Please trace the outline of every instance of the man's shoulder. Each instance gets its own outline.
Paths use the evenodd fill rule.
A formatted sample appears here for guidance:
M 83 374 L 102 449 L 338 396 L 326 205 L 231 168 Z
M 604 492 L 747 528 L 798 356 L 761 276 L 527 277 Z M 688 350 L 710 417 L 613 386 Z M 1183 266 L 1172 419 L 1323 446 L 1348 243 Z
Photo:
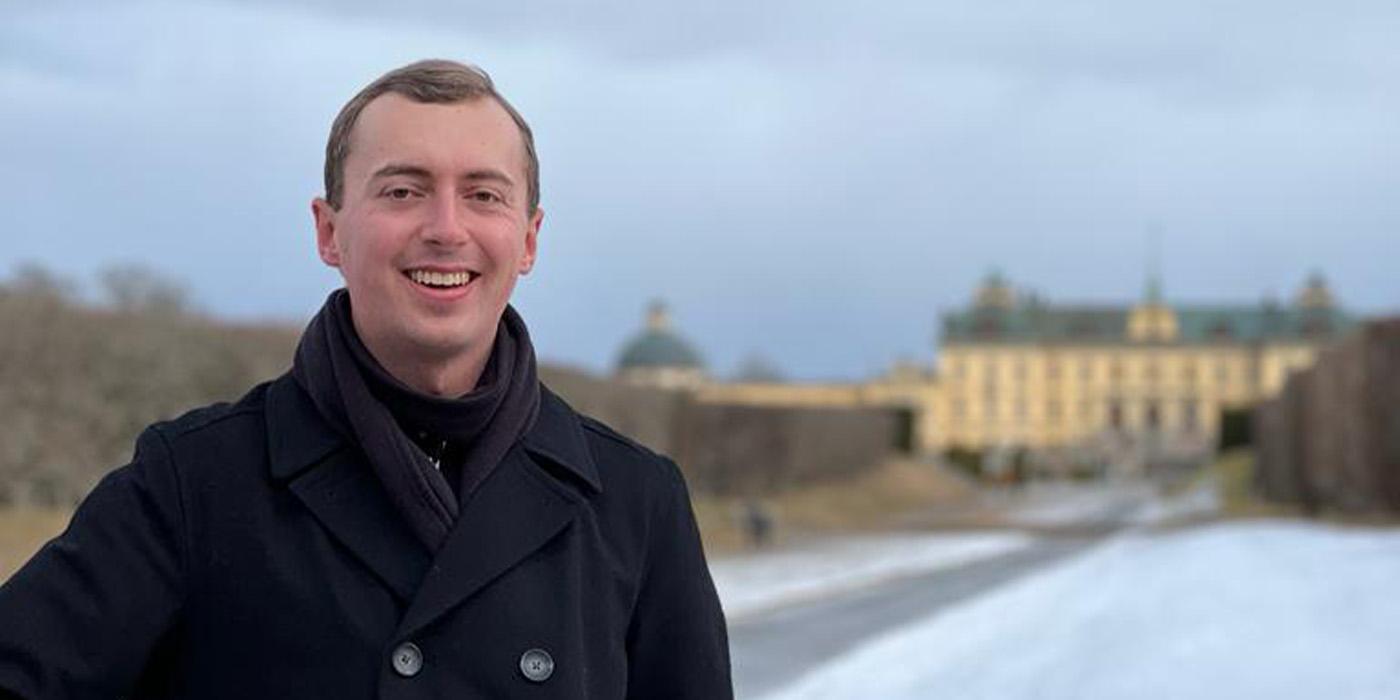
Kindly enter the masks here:
M 192 409 L 176 417 L 151 424 L 137 436 L 132 462 L 112 473 L 148 480 L 173 479 L 186 494 L 224 490 L 231 484 L 245 482 L 251 476 L 266 473 L 261 466 L 267 458 L 265 399 L 270 382 L 256 385 L 242 397 L 232 402 L 219 402 Z
M 571 406 L 563 399 L 546 388 L 545 393 L 548 401 L 556 401 L 575 417 L 601 478 L 606 482 L 616 480 L 631 482 L 653 476 L 668 480 L 680 479 L 680 471 L 673 460 L 614 428 L 600 419 L 581 412 Z
M 599 444 L 604 449 L 620 451 L 635 458 L 647 461 L 670 461 L 665 457 L 632 438 L 622 433 L 600 420 L 590 415 L 578 413 L 580 425 L 590 437 L 590 441 Z

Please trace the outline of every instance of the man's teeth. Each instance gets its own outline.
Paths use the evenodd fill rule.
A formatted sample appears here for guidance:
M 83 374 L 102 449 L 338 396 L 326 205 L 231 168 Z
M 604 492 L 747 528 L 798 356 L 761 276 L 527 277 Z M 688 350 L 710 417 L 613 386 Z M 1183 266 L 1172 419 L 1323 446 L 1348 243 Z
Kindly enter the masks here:
M 431 286 L 444 287 L 451 287 L 465 285 L 471 280 L 472 274 L 466 271 L 446 273 L 418 270 L 409 271 L 409 277 L 415 282 Z

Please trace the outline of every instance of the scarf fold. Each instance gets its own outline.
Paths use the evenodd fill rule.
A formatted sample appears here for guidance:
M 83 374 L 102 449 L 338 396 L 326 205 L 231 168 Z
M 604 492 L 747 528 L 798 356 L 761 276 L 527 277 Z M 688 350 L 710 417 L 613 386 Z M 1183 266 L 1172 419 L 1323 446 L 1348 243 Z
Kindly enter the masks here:
M 458 398 L 435 397 L 413 389 L 388 373 L 373 357 L 354 331 L 349 294 L 343 289 L 333 292 L 305 330 L 295 353 L 292 376 L 307 391 L 321 416 L 350 442 L 359 446 L 393 503 L 417 537 L 432 553 L 437 551 L 458 517 L 462 506 L 518 440 L 531 428 L 538 413 L 540 394 L 534 353 L 524 321 L 509 305 L 503 313 L 490 357 L 475 390 Z M 423 431 L 451 444 L 453 459 L 440 470 L 406 431 Z

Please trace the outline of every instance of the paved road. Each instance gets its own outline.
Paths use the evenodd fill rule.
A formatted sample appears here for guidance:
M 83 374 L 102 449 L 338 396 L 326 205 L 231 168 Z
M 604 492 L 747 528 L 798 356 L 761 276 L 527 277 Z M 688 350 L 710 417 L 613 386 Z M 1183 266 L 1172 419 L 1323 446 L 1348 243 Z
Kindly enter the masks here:
M 1022 550 L 951 569 L 894 580 L 819 601 L 783 609 L 731 624 L 729 629 L 736 695 L 740 698 L 753 700 L 799 678 L 802 674 L 855 647 L 865 639 L 906 622 L 923 618 L 942 608 L 969 599 L 1045 565 L 1083 551 L 1102 537 L 1099 533 L 1045 537 Z

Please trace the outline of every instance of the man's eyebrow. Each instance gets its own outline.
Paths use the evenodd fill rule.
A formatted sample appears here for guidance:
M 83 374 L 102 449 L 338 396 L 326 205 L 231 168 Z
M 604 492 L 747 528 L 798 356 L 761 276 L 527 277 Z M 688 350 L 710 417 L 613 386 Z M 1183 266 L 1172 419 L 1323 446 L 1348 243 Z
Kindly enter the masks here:
M 461 176 L 461 180 L 472 181 L 495 181 L 508 186 L 515 186 L 515 181 L 506 172 L 492 168 L 487 168 L 468 171 Z
M 429 178 L 431 175 L 427 169 L 419 166 L 404 164 L 390 163 L 378 169 L 371 175 L 371 179 L 404 175 L 419 178 Z
M 432 174 L 427 168 L 410 164 L 390 163 L 373 172 L 370 179 L 398 176 L 407 176 L 424 179 L 431 179 Z M 458 178 L 465 181 L 494 181 L 509 186 L 515 186 L 515 180 L 503 171 L 492 168 L 484 168 L 467 171 Z

